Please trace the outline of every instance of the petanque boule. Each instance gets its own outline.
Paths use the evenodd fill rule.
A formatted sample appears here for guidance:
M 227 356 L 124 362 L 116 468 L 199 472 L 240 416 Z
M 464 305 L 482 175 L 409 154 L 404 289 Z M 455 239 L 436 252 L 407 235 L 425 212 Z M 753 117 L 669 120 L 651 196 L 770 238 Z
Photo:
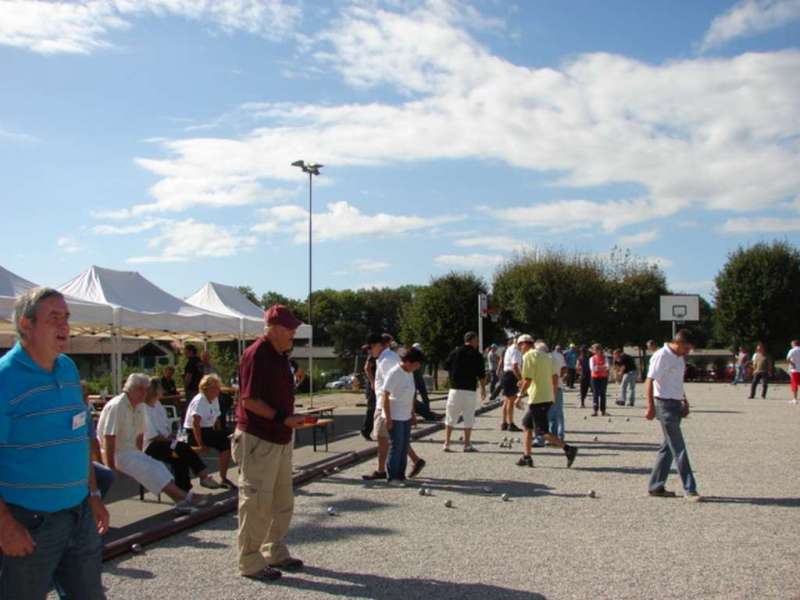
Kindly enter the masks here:
M 593 441 L 598 442 L 596 441 L 600 441 L 599 440 L 598 436 L 594 436 Z
M 451 500 L 447 500 L 444 502 L 444 506 L 447 508 L 452 508 L 453 506 L 453 504 Z
M 337 512 L 335 508 L 336 507 L 330 506 L 327 509 L 327 514 L 330 516 L 336 516 Z
M 135 543 L 131 545 L 131 552 L 138 554 L 143 552 L 143 549 L 141 545 L 137 543 Z
M 430 488 L 424 488 L 424 492 L 426 496 L 432 496 L 432 492 Z
M 501 499 L 505 502 L 509 501 L 509 496 L 507 493 L 503 493 L 501 496 Z
M 589 490 L 587 494 L 588 497 L 591 498 L 596 498 L 596 494 L 595 490 Z
M 630 422 L 630 417 L 627 417 L 626 420 L 626 422 Z
M 418 493 L 419 493 L 420 496 L 426 496 L 426 492 L 425 488 L 420 488 Z

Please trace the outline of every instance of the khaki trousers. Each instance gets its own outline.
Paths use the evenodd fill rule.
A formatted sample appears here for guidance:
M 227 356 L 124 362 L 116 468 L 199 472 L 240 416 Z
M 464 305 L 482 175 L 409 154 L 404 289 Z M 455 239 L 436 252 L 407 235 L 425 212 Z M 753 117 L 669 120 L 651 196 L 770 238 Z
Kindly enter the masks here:
M 239 518 L 238 541 L 240 573 L 244 575 L 255 574 L 267 565 L 273 565 L 290 558 L 290 552 L 284 542 L 293 515 L 294 499 L 292 481 L 292 444 L 275 444 L 237 429 L 233 435 L 232 455 L 239 468 L 239 495 L 238 514 Z

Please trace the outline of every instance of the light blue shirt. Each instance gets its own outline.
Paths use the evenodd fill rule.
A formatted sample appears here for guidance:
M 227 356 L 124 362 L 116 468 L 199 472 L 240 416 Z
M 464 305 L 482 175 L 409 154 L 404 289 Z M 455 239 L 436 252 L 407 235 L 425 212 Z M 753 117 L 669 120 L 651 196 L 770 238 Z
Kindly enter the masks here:
M 78 371 L 73 361 L 63 353 L 56 360 L 52 372 L 46 371 L 36 364 L 22 346 L 18 343 L 0 361 L 0 495 L 6 503 L 18 505 L 30 510 L 53 512 L 76 506 L 86 498 L 88 491 L 89 447 L 89 429 L 91 417 L 83 399 Z

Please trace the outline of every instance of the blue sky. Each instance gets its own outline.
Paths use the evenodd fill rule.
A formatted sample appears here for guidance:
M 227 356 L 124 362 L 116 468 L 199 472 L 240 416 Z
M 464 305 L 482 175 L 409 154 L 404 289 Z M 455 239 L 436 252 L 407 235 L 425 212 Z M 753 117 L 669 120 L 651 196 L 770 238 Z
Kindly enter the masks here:
M 602 255 L 616 244 L 662 266 L 674 291 L 712 293 L 711 281 L 731 249 L 760 240 L 800 238 L 800 0 L 761 0 L 689 2 L 462 2 L 458 0 L 322 2 L 278 0 L 94 0 L 63 2 L 0 0 L 0 174 L 5 242 L 1 265 L 33 281 L 58 286 L 91 265 L 137 271 L 172 293 L 185 297 L 209 280 L 302 297 L 307 291 L 306 257 L 307 179 L 289 164 L 298 158 L 327 165 L 314 183 L 315 287 L 349 288 L 424 282 L 451 269 L 471 269 L 490 280 L 495 267 L 523 247 L 554 247 Z

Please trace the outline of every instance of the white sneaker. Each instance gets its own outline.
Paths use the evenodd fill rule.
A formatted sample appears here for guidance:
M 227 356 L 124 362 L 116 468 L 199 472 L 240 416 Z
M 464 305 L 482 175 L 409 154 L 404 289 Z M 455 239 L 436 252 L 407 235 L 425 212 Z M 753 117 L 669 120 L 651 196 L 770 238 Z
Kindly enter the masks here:
M 211 476 L 208 476 L 200 479 L 200 486 L 209 489 L 219 489 L 225 486 L 215 481 Z
M 197 507 L 204 507 L 208 505 L 211 500 L 209 496 L 205 495 L 196 495 L 193 491 L 189 491 L 185 499 L 185 500 L 190 506 Z
M 444 444 L 442 448 L 442 451 L 445 452 L 453 452 L 448 444 Z
M 788 402 L 791 404 L 796 405 L 798 404 L 798 400 L 797 399 L 793 399 Z
M 393 479 L 388 481 L 388 485 L 392 487 L 404 488 L 406 486 L 405 482 L 399 479 Z
M 188 498 L 187 498 L 175 504 L 174 509 L 177 513 L 184 515 L 192 514 L 197 511 L 197 508 L 192 504 Z

